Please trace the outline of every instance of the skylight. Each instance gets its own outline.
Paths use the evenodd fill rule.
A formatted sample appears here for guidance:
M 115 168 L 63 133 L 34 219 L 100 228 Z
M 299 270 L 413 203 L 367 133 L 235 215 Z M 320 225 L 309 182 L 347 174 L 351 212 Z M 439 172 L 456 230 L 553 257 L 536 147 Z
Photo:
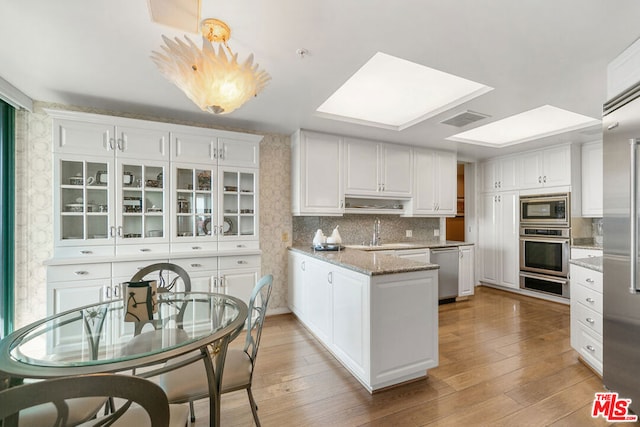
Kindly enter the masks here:
M 399 58 L 378 52 L 317 109 L 318 116 L 400 131 L 470 100 L 493 89 L 485 85 Z
M 540 107 L 451 136 L 445 139 L 466 143 L 497 147 L 503 147 L 575 130 L 598 125 L 600 120 L 548 105 Z

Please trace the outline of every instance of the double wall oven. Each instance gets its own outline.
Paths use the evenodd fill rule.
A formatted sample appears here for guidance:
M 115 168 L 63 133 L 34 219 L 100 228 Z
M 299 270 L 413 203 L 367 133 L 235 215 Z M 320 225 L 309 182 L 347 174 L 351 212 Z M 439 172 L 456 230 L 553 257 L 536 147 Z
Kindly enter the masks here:
M 570 251 L 570 212 L 569 205 L 570 197 L 569 193 L 527 196 L 520 196 L 520 288 L 526 289 L 562 297 L 569 298 L 569 282 L 568 278 Z

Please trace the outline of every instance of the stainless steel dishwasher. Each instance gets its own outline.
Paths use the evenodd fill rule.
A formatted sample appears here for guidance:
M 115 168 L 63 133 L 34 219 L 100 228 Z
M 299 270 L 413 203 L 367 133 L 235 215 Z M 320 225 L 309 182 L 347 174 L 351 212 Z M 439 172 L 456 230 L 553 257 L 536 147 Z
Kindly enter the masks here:
M 458 278 L 459 250 L 457 247 L 452 247 L 448 248 L 438 248 L 430 250 L 430 262 L 440 266 L 438 276 L 439 291 L 438 293 L 440 303 L 453 302 L 458 294 Z

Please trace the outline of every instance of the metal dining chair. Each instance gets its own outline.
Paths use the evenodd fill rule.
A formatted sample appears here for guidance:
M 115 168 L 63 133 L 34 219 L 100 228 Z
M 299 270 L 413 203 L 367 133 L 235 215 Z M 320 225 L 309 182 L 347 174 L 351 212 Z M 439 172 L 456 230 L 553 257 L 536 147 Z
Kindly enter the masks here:
M 247 391 L 249 401 L 256 426 L 260 426 L 257 410 L 258 408 L 251 390 L 253 375 L 264 322 L 273 282 L 273 275 L 265 275 L 256 284 L 251 295 L 248 307 L 245 342 L 242 349 L 229 349 L 226 354 L 223 371 L 221 389 L 222 394 L 243 389 Z M 192 364 L 173 370 L 159 376 L 158 382 L 167 394 L 169 401 L 173 403 L 182 403 L 189 402 L 191 413 L 191 421 L 195 422 L 195 418 L 193 402 L 202 399 L 209 397 L 208 384 L 203 365 L 199 363 Z
M 30 383 L 6 389 L 0 392 L 0 419 L 2 427 L 57 426 L 78 425 L 83 427 L 108 425 L 126 427 L 130 426 L 143 427 L 147 426 L 158 427 L 184 427 L 188 424 L 189 408 L 185 405 L 169 405 L 167 398 L 162 389 L 152 382 L 139 377 L 111 374 L 94 374 L 89 375 L 58 378 Z M 97 411 L 87 416 L 88 421 L 73 419 L 71 406 L 75 401 L 92 397 L 117 398 L 126 400 L 112 414 L 92 419 Z

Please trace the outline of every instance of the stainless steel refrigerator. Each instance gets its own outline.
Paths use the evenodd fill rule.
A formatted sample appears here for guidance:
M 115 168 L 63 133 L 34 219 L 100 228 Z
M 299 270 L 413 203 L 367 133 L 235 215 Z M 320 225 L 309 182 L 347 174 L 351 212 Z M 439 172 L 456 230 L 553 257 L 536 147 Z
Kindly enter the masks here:
M 639 259 L 640 226 L 640 83 L 605 104 L 603 120 L 603 190 L 604 225 L 603 328 L 603 384 L 611 391 L 618 392 L 620 397 L 633 399 L 630 407 L 636 414 L 640 414 L 640 267 Z

